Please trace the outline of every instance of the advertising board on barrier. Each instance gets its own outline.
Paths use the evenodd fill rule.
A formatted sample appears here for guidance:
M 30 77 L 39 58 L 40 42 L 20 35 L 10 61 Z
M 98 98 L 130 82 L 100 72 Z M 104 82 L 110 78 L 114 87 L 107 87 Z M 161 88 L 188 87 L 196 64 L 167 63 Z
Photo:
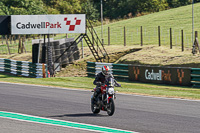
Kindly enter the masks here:
M 66 14 L 64 15 L 11 15 L 11 34 L 49 34 L 68 33 L 85 33 L 86 25 L 86 21 L 85 14 Z
M 190 76 L 191 71 L 190 68 L 174 67 L 162 67 L 144 66 L 138 66 L 130 65 L 129 68 L 129 80 L 134 81 L 140 81 L 150 83 L 163 83 L 177 85 L 190 85 L 191 82 L 190 81 L 191 77 Z

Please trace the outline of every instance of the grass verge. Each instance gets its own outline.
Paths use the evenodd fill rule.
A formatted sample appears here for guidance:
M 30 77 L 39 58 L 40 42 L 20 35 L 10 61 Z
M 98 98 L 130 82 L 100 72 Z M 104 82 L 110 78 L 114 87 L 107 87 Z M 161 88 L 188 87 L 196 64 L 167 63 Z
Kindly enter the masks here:
M 200 89 L 196 89 L 189 87 L 177 86 L 159 85 L 142 83 L 130 82 L 119 82 L 122 86 L 122 88 L 117 88 L 117 87 L 114 89 L 121 93 L 135 94 L 144 95 L 149 95 L 153 96 L 166 97 L 180 98 L 187 99 L 200 99 Z M 13 75 L 0 74 L 0 81 L 7 82 L 17 83 L 32 84 L 36 85 L 53 86 L 57 87 L 74 88 L 84 89 L 91 90 L 95 87 L 92 83 L 94 79 L 95 78 L 85 77 L 66 77 L 46 78 L 42 78 L 42 79 L 18 77 L 12 76 Z

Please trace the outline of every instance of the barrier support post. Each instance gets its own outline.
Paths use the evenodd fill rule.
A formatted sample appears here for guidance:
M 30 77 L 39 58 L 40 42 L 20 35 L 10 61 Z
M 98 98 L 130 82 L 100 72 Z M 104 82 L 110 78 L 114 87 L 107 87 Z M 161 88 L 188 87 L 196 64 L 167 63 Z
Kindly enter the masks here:
M 45 66 L 43 62 L 42 66 L 43 78 L 46 78 Z

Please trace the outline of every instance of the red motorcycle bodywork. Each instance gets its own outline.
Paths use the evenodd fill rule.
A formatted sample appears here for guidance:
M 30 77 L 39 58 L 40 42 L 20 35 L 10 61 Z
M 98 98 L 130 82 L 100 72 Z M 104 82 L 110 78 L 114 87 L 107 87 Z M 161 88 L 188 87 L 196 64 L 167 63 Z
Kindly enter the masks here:
M 101 86 L 101 93 L 104 94 L 106 93 L 106 89 L 107 85 L 103 86 Z M 113 98 L 112 94 L 111 96 L 110 94 L 107 100 L 108 100 L 108 104 L 111 97 L 112 98 Z
M 101 86 L 101 93 L 104 94 L 106 93 L 106 84 L 105 86 Z

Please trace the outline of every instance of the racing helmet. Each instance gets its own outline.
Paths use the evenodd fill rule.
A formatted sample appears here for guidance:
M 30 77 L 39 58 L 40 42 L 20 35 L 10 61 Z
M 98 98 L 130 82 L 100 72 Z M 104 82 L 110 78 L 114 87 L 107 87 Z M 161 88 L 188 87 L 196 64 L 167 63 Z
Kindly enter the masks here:
M 108 75 L 109 73 L 110 68 L 107 66 L 103 66 L 102 69 L 102 74 L 104 75 Z

